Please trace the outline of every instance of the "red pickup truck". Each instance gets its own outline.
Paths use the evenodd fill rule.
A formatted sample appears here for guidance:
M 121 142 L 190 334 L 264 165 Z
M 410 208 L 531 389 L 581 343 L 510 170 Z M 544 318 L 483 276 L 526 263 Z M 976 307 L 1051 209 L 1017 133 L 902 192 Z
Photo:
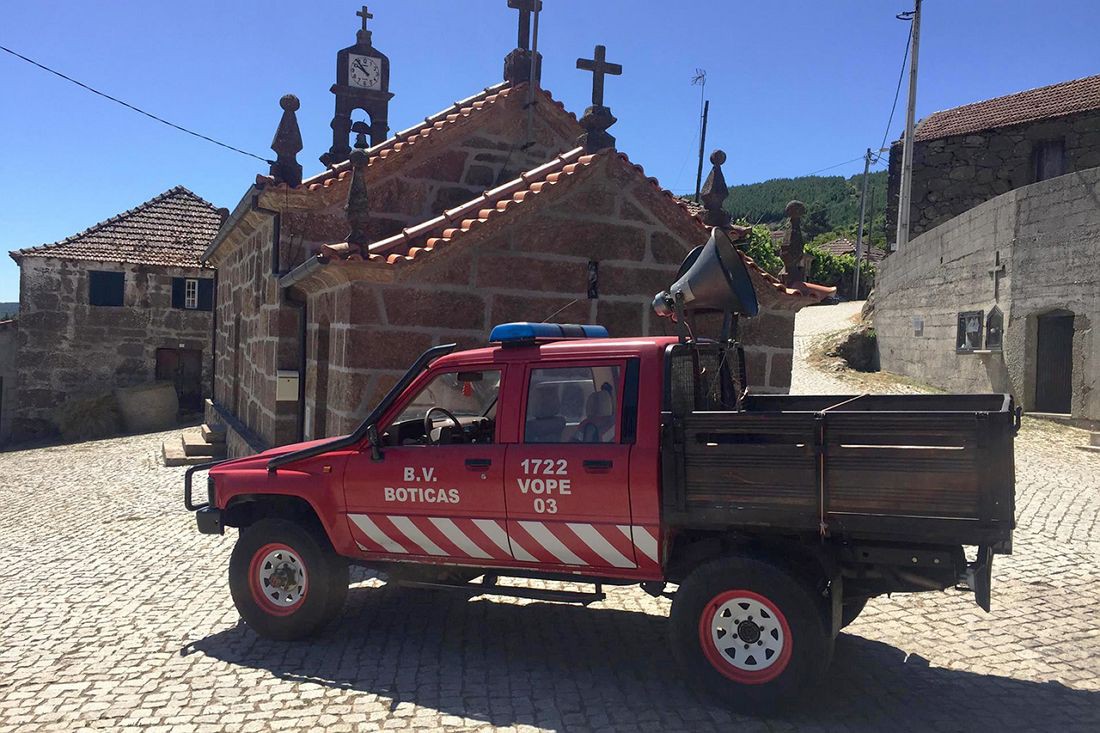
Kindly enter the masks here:
M 601 327 L 520 323 L 496 327 L 489 347 L 455 353 L 452 345 L 425 352 L 351 436 L 275 448 L 259 455 L 191 468 L 185 476 L 185 502 L 205 534 L 240 528 L 229 571 L 232 598 L 245 621 L 262 635 L 285 640 L 310 635 L 339 614 L 347 592 L 349 562 L 369 567 L 404 585 L 586 604 L 603 599 L 603 585 L 639 584 L 644 591 L 673 598 L 670 625 L 673 649 L 689 680 L 741 709 L 761 709 L 784 699 L 826 670 L 836 634 L 875 596 L 894 592 L 970 590 L 988 611 L 992 554 L 1011 552 L 1013 517 L 1012 443 L 1018 417 L 1007 395 L 823 396 L 745 396 L 738 394 L 725 345 L 662 337 L 610 339 Z M 595 584 L 590 593 L 545 584 L 505 584 L 502 577 Z M 192 500 L 193 474 L 208 469 L 207 501 Z

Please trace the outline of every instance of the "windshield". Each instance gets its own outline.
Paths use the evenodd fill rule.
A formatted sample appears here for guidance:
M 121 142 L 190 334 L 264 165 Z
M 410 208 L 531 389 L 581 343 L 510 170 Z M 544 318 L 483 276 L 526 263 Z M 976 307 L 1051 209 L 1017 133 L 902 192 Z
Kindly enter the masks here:
M 408 420 L 423 419 L 430 407 L 442 407 L 457 417 L 480 417 L 486 415 L 495 403 L 499 390 L 500 374 L 499 370 L 485 370 L 481 371 L 455 372 L 441 374 L 432 379 L 408 404 L 394 422 L 400 423 Z M 438 413 L 432 417 L 441 417 Z

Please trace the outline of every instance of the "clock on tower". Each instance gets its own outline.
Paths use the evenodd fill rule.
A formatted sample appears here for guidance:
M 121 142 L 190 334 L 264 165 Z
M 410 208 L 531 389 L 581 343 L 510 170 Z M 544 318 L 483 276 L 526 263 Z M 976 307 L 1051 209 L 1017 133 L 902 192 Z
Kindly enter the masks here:
M 372 146 L 385 140 L 388 134 L 388 104 L 393 95 L 389 90 L 389 59 L 372 46 L 371 31 L 367 29 L 367 21 L 373 17 L 364 6 L 356 13 L 362 20 L 362 27 L 357 33 L 356 44 L 337 52 L 337 82 L 330 88 L 335 96 L 335 112 L 331 125 L 333 132 L 333 144 L 329 151 L 320 157 L 321 162 L 330 167 L 349 158 L 351 151 L 350 143 L 353 111 L 360 110 L 366 113 L 370 121 L 370 141 Z

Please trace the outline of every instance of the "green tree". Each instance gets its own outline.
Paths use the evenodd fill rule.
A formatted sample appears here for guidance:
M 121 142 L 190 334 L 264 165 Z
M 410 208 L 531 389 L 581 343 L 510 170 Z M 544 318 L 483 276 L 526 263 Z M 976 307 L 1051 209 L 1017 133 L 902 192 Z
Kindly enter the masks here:
M 761 268 L 773 275 L 779 275 L 784 265 L 780 258 L 778 249 L 774 242 L 768 227 L 763 225 L 757 225 L 752 227 L 746 243 L 743 248 L 746 254 Z M 742 226 L 747 226 L 747 222 L 741 221 L 737 223 Z

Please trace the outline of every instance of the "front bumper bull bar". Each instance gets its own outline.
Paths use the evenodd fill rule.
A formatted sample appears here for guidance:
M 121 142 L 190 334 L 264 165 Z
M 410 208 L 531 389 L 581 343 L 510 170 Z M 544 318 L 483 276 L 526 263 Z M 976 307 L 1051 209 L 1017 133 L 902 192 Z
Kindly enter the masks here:
M 184 481 L 184 507 L 189 511 L 195 512 L 197 527 L 200 533 L 207 534 L 224 534 L 224 526 L 220 510 L 215 506 L 214 485 L 212 477 L 207 476 L 207 501 L 199 503 L 192 502 L 192 489 L 194 474 L 201 471 L 206 471 L 223 461 L 214 461 L 189 467 L 185 472 Z

